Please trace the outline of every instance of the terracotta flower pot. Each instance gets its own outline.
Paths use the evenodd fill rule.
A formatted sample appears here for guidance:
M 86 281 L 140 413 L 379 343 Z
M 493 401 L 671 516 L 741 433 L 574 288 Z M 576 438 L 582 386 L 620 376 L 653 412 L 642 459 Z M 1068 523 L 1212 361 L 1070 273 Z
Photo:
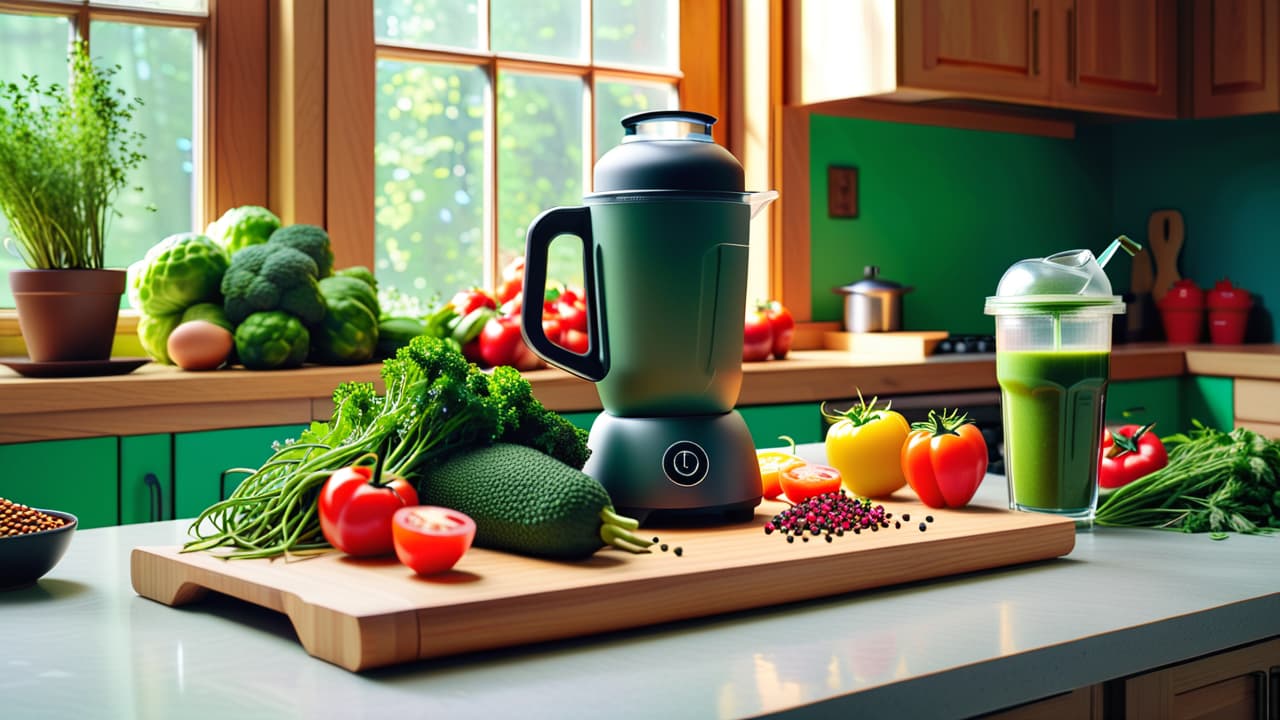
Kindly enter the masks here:
M 120 303 L 126 285 L 126 271 L 115 269 L 72 269 L 66 270 L 20 269 L 10 271 L 10 283 L 16 306 L 20 327 L 30 358 L 36 362 L 83 361 L 102 361 L 110 358 Z

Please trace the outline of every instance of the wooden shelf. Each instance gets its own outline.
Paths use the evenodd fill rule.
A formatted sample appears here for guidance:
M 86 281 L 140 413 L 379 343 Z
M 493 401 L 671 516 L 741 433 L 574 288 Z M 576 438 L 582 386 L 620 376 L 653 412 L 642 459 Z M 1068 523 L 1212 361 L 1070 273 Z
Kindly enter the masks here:
M 379 363 L 354 366 L 316 366 L 287 371 L 248 371 L 241 368 L 202 373 L 185 372 L 172 367 L 148 365 L 126 376 L 58 379 L 27 379 L 6 369 L 0 370 L 0 443 L 101 436 L 175 432 L 307 422 L 329 417 L 333 389 L 342 381 L 379 381 Z M 852 397 L 859 391 L 876 396 L 996 388 L 994 355 L 952 355 L 909 361 L 862 358 L 843 351 L 795 351 L 785 360 L 745 364 L 740 406 L 814 402 Z M 1279 347 L 1236 348 L 1228 351 L 1152 344 L 1117 348 L 1113 353 L 1112 376 L 1117 380 L 1178 376 L 1188 371 L 1187 357 L 1196 357 L 1196 374 L 1249 375 L 1243 370 L 1280 376 Z M 599 398 L 592 384 L 554 368 L 526 372 L 540 401 L 561 413 L 599 410 Z

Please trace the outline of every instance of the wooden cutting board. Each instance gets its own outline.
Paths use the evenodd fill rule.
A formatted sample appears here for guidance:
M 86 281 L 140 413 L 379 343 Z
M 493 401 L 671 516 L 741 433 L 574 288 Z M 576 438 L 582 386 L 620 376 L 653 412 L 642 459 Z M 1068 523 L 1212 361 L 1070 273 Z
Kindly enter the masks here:
M 1149 215 L 1148 230 L 1148 245 L 1154 258 L 1155 274 L 1151 290 L 1153 298 L 1158 302 L 1180 278 L 1178 267 L 1178 258 L 1184 242 L 1184 223 L 1181 214 L 1176 210 L 1158 210 Z
M 1072 521 L 1052 516 L 976 507 L 959 510 L 929 510 L 913 498 L 895 497 L 883 502 L 896 519 L 911 515 L 902 528 L 793 543 L 761 531 L 765 521 L 785 505 L 764 502 L 751 523 L 711 528 L 641 530 L 658 536 L 670 549 L 637 556 L 609 548 L 579 563 L 547 561 L 472 548 L 450 573 L 422 579 L 394 559 L 356 560 L 337 552 L 297 559 L 226 561 L 206 553 L 181 554 L 178 547 L 138 547 L 131 554 L 131 578 L 136 593 L 170 606 L 194 602 L 212 590 L 287 614 L 306 652 L 353 671 L 415 660 L 580 636 L 768 606 L 1063 556 L 1074 548 L 1075 530 Z M 923 533 L 917 527 L 930 514 L 934 519 Z
M 948 331 L 894 331 L 867 333 L 833 332 L 824 333 L 824 348 L 832 350 L 841 350 L 859 354 L 894 357 L 922 358 L 931 354 L 939 343 L 948 337 Z

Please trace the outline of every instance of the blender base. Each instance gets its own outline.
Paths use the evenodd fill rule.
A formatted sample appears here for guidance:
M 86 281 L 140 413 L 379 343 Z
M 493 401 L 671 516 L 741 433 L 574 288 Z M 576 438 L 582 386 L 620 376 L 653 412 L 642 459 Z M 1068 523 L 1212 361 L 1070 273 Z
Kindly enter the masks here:
M 650 526 L 659 523 L 728 523 L 749 521 L 761 499 L 761 480 L 754 444 L 744 418 L 735 410 L 724 414 L 687 416 L 621 417 L 602 412 L 592 424 L 588 444 L 593 452 L 583 471 L 605 486 L 617 511 Z

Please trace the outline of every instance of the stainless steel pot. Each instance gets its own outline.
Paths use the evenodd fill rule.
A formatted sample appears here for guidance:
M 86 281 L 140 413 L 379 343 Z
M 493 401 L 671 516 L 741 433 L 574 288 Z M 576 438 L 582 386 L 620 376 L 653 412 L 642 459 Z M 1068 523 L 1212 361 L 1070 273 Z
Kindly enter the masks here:
M 833 292 L 845 295 L 843 324 L 847 332 L 888 332 L 902 330 L 902 296 L 915 289 L 895 282 L 880 279 L 878 266 L 866 266 L 861 280 L 846 286 L 833 288 Z

